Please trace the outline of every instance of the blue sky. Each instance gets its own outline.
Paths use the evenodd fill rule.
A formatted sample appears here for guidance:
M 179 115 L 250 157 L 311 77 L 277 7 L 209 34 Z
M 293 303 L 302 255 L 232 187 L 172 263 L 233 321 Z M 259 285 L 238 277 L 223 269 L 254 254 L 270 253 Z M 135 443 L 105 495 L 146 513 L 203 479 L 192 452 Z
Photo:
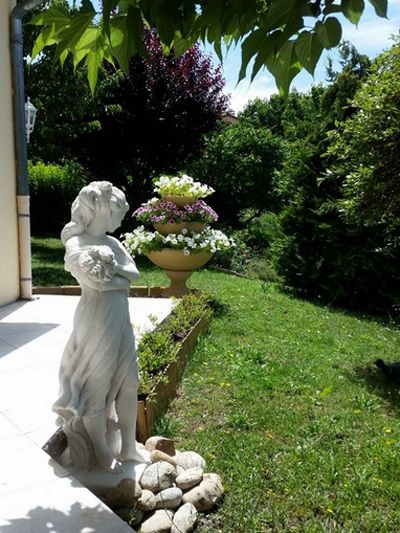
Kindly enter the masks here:
M 355 45 L 359 52 L 367 55 L 372 58 L 379 54 L 383 50 L 391 46 L 390 36 L 399 33 L 400 27 L 400 0 L 389 0 L 389 6 L 388 19 L 377 17 L 372 6 L 367 1 L 365 10 L 357 28 L 344 18 L 340 19 L 343 29 L 342 38 L 351 42 Z M 235 50 L 230 50 L 223 63 L 223 70 L 226 81 L 225 92 L 231 94 L 231 107 L 236 112 L 240 111 L 248 101 L 257 97 L 265 98 L 277 92 L 273 78 L 266 69 L 261 70 L 251 85 L 250 83 L 251 65 L 248 69 L 248 78 L 243 80 L 240 84 L 236 86 L 241 60 L 240 44 Z M 334 60 L 337 55 L 336 51 L 324 52 L 316 69 L 314 78 L 306 72 L 299 74 L 293 81 L 291 87 L 303 92 L 309 90 L 314 83 L 325 82 L 325 69 L 328 53 Z M 215 64 L 219 64 L 218 58 L 213 54 Z

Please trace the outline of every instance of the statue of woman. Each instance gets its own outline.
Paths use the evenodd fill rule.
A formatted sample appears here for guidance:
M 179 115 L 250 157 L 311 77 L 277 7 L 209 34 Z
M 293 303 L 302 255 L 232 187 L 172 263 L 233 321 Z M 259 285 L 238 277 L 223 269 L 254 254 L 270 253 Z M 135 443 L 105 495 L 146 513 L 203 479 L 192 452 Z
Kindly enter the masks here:
M 72 461 L 76 466 L 87 469 L 95 466 L 111 471 L 120 471 L 115 461 L 147 461 L 143 451 L 138 451 L 136 443 L 136 426 L 138 371 L 136 351 L 127 298 L 131 281 L 137 278 L 139 273 L 133 260 L 118 240 L 108 234 L 117 230 L 129 208 L 124 193 L 109 182 L 91 182 L 82 189 L 71 207 L 71 222 L 64 227 L 61 237 L 66 249 L 65 258 L 65 267 L 76 279 L 82 288 L 81 297 L 75 312 L 73 330 L 63 354 L 59 375 L 60 383 L 60 394 L 52 409 L 59 415 L 58 421 L 66 433 Z M 113 430 L 120 429 L 121 442 L 120 451 L 114 451 L 110 436 Z

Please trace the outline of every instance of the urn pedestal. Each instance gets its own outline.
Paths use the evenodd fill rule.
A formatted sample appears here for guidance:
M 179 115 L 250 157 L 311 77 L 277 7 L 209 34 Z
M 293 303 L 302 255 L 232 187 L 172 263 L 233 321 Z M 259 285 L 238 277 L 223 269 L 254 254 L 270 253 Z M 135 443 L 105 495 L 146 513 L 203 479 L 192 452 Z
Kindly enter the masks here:
M 183 250 L 178 250 L 166 248 L 159 251 L 153 251 L 148 254 L 148 258 L 155 264 L 164 270 L 171 282 L 171 286 L 167 288 L 164 294 L 167 296 L 172 296 L 179 297 L 189 293 L 190 289 L 187 287 L 186 282 L 192 274 L 194 270 L 206 264 L 211 258 L 213 253 L 204 251 L 194 252 L 188 255 L 184 254 Z

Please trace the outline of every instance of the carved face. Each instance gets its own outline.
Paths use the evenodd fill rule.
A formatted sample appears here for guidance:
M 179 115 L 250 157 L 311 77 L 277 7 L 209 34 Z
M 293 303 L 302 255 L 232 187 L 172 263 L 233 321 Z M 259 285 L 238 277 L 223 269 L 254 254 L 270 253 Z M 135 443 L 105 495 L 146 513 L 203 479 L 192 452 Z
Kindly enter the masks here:
M 111 233 L 112 233 L 119 227 L 120 227 L 122 221 L 125 215 L 125 210 L 120 209 L 116 209 L 115 211 L 111 210 L 110 213 L 108 221 L 108 227 L 107 231 Z

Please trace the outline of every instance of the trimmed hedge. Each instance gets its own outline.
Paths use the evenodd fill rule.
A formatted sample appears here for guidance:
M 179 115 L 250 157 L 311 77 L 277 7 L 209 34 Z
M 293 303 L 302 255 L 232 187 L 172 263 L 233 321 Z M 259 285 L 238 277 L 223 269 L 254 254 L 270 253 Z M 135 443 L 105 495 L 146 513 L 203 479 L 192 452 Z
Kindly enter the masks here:
M 77 163 L 73 162 L 67 162 L 61 165 L 39 162 L 33 163 L 28 161 L 28 169 L 30 190 L 31 216 L 31 226 L 33 234 L 38 234 L 43 233 L 53 235 L 59 235 L 63 227 L 70 219 L 70 211 L 72 203 L 82 187 L 86 185 L 87 181 L 83 167 Z

